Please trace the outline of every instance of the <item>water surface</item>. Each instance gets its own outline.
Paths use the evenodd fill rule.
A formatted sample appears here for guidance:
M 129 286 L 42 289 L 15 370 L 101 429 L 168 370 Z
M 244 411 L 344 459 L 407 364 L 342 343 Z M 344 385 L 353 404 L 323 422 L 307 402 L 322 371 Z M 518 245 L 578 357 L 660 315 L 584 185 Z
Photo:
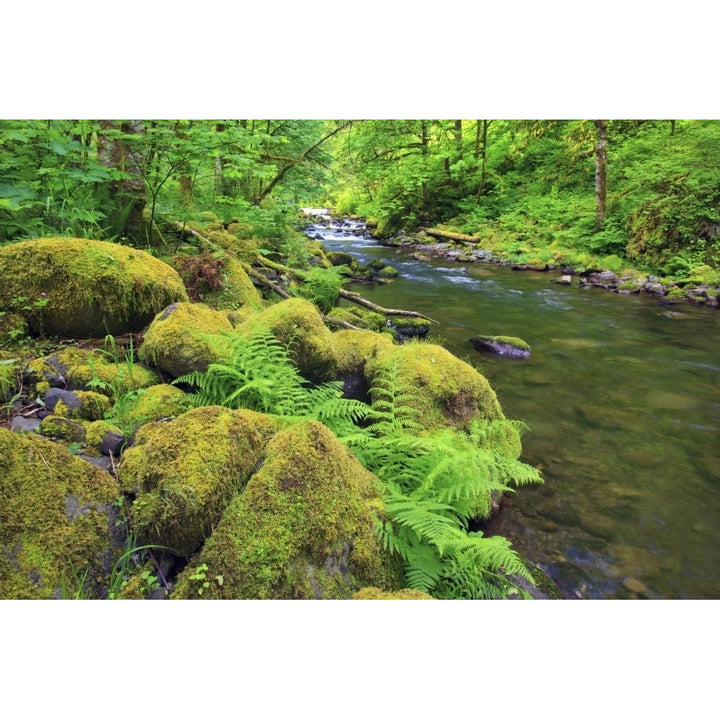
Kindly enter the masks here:
M 508 537 L 523 555 L 539 565 L 555 579 L 568 598 L 720 598 L 720 355 L 720 311 L 683 305 L 662 307 L 654 296 L 622 296 L 602 290 L 556 285 L 550 273 L 518 272 L 483 263 L 419 262 L 406 251 L 379 246 L 371 237 L 350 234 L 338 228 L 317 228 L 327 250 L 348 250 L 363 263 L 380 256 L 399 270 L 402 276 L 390 285 L 357 288 L 369 299 L 383 306 L 416 310 L 438 321 L 429 337 L 479 369 L 491 382 L 508 417 L 522 420 L 530 427 L 523 440 L 523 461 L 542 467 L 545 485 L 518 490 L 491 528 Z M 527 361 L 477 354 L 468 341 L 476 334 L 516 335 L 530 344 L 533 353 Z

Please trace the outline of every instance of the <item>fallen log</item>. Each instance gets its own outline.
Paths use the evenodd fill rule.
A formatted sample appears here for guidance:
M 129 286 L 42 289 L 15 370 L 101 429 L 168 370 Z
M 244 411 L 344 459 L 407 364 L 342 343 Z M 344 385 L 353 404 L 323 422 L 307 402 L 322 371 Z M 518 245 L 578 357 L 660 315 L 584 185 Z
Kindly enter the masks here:
M 370 301 L 358 294 L 346 290 L 340 289 L 339 296 L 347 300 L 387 316 L 398 316 L 419 318 L 424 319 L 437 324 L 438 322 L 418 312 L 406 310 L 385 308 Z
M 426 234 L 439 239 L 445 239 L 460 242 L 480 243 L 480 238 L 465 234 L 447 231 L 435 228 L 425 228 L 424 231 Z

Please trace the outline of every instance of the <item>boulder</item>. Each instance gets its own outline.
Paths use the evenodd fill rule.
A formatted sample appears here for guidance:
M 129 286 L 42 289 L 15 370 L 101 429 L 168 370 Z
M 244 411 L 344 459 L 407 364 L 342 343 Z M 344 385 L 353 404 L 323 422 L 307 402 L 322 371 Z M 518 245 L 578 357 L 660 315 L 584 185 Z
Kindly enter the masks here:
M 143 343 L 138 352 L 138 356 L 142 361 L 160 369 L 174 377 L 179 377 L 194 371 L 204 372 L 208 366 L 220 357 L 220 352 L 207 337 L 233 330 L 232 325 L 226 314 L 200 303 L 178 302 L 169 306 L 156 316 L 144 335 Z
M 317 381 L 328 377 L 335 364 L 332 335 L 331 331 L 326 327 L 318 310 L 311 302 L 300 298 L 293 298 L 281 301 L 253 315 L 235 328 L 235 332 L 242 337 L 251 337 L 258 328 L 266 329 L 282 343 L 289 346 L 290 356 L 297 366 L 301 374 L 310 380 Z
M 375 534 L 376 518 L 383 513 L 378 481 L 334 435 L 326 426 L 307 420 L 280 431 L 268 442 L 262 466 L 250 479 L 242 492 L 235 496 L 201 552 L 179 576 L 172 598 L 245 599 L 334 599 L 349 598 L 363 587 L 372 586 L 387 590 L 397 590 L 403 587 L 403 574 L 399 565 L 384 556 Z
M 486 378 L 470 365 L 456 357 L 443 347 L 426 341 L 421 342 L 413 341 L 398 346 L 380 347 L 365 360 L 365 376 L 370 387 L 379 382 L 390 387 L 397 397 L 407 398 L 407 403 L 417 422 L 426 430 L 453 427 L 468 430 L 473 420 L 484 420 L 505 419 L 495 392 Z
M 13 309 L 24 317 L 33 333 L 62 335 L 68 337 L 101 337 L 141 331 L 162 308 L 173 302 L 187 299 L 186 291 L 177 272 L 164 262 L 141 250 L 118 244 L 70 237 L 57 237 L 24 241 L 0 247 L 0 310 Z M 26 298 L 21 308 L 14 307 L 20 297 Z
M 272 433 L 273 421 L 267 416 L 247 410 L 231 410 L 217 406 L 192 409 L 172 421 L 146 424 L 139 429 L 133 446 L 125 451 L 118 473 L 118 479 L 124 492 L 136 495 L 131 510 L 132 528 L 141 542 L 169 547 L 177 556 L 188 557 L 202 546 L 233 496 L 244 486 L 261 457 L 265 435 Z
M 0 599 L 33 599 L 71 597 L 79 593 L 82 597 L 100 598 L 106 595 L 112 570 L 122 552 L 125 540 L 116 503 L 118 496 L 117 484 L 109 474 L 70 454 L 64 447 L 36 435 L 15 433 L 0 427 Z

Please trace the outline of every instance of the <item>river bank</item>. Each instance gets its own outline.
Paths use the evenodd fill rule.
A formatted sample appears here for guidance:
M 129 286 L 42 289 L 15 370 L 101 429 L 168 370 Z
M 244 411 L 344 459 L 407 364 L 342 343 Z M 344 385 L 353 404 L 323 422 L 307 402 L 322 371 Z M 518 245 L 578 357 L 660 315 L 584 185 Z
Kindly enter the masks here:
M 656 297 L 661 305 L 689 304 L 720 309 L 720 284 L 717 280 L 718 273 L 707 266 L 691 268 L 685 278 L 670 278 L 629 267 L 611 269 L 608 265 L 617 265 L 617 257 L 609 261 L 598 257 L 595 263 L 585 267 L 544 261 L 537 256 L 524 262 L 516 262 L 495 251 L 481 247 L 479 239 L 442 229 L 424 228 L 412 233 L 403 233 L 390 237 L 381 236 L 376 233 L 372 223 L 360 218 L 336 218 L 329 209 L 304 209 L 310 223 L 320 220 L 327 229 L 333 225 L 340 230 L 346 225 L 351 233 L 359 233 L 361 225 L 381 245 L 392 248 L 400 248 L 412 253 L 414 258 L 421 261 L 440 260 L 464 264 L 485 263 L 514 270 L 547 273 L 553 276 L 556 283 L 581 288 L 597 288 L 623 295 L 647 295 Z

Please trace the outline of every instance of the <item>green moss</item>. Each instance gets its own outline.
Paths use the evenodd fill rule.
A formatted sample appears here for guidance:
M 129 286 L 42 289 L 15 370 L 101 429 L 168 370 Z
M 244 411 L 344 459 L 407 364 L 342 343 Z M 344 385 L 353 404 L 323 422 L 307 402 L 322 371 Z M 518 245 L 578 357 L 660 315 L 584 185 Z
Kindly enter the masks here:
M 104 420 L 99 420 L 88 423 L 84 426 L 86 431 L 85 438 L 85 443 L 92 448 L 97 448 L 101 443 L 104 437 L 110 433 L 116 433 L 123 436 L 122 430 L 112 423 Z
M 367 587 L 362 589 L 353 595 L 351 599 L 360 600 L 431 600 L 435 598 L 421 591 L 407 588 L 401 590 L 388 592 L 375 587 Z
M 118 494 L 117 486 L 110 475 L 73 456 L 63 447 L 36 435 L 12 433 L 0 427 L 0 569 L 0 598 L 24 599 L 61 597 L 81 590 L 84 597 L 101 597 L 108 584 L 110 570 L 120 555 L 123 538 L 116 537 L 116 508 L 113 504 Z
M 143 251 L 117 244 L 77 238 L 60 237 L 39 239 L 10 244 L 0 248 L 0 276 L 4 278 L 0 288 L 0 305 L 8 305 L 19 296 L 27 297 L 30 310 L 22 312 L 33 332 L 62 335 L 68 337 L 101 337 L 142 330 L 157 312 L 172 302 L 188 299 L 181 279 L 171 267 Z
M 132 426 L 156 420 L 160 418 L 175 417 L 191 409 L 192 405 L 189 396 L 178 387 L 167 384 L 158 384 L 146 388 L 139 394 L 136 402 L 128 414 L 128 421 Z
M 262 467 L 251 477 L 242 493 L 234 498 L 199 556 L 179 577 L 173 597 L 182 598 L 204 598 L 347 598 L 364 586 L 371 585 L 390 590 L 402 588 L 402 574 L 395 565 L 384 558 L 378 547 L 374 529 L 376 516 L 383 511 L 377 481 L 324 425 L 311 421 L 295 425 L 280 432 L 269 441 Z
M 185 413 L 173 421 L 143 425 L 137 433 L 134 446 L 125 451 L 118 475 L 122 488 L 137 495 L 131 511 L 133 529 L 141 542 L 168 546 L 179 555 L 188 556 L 199 549 L 234 494 L 244 485 L 260 457 L 265 437 L 273 432 L 273 422 L 268 416 L 244 410 L 230 410 L 216 406 L 199 408 Z
M 46 391 L 51 384 L 59 382 L 74 391 L 92 389 L 112 399 L 115 389 L 122 393 L 156 384 L 158 380 L 157 375 L 149 369 L 137 363 L 112 362 L 105 353 L 97 350 L 86 350 L 75 347 L 71 347 L 29 362 L 28 371 L 31 381 L 36 384 L 36 392 L 41 395 Z M 100 381 L 98 385 L 93 385 L 96 381 Z
M 339 306 L 332 309 L 328 314 L 330 317 L 334 317 L 347 322 L 358 328 L 372 330 L 376 332 L 380 332 L 386 328 L 386 319 L 384 315 L 368 310 L 354 306 L 354 307 Z
M 531 348 L 528 343 L 518 337 L 497 335 L 492 337 L 492 339 L 498 342 L 510 345 L 521 350 L 525 350 L 529 352 Z
M 84 442 L 86 438 L 86 432 L 85 428 L 81 422 L 57 415 L 48 415 L 42 421 L 38 430 L 40 434 L 50 438 L 71 442 Z
M 222 290 L 206 293 L 203 301 L 208 305 L 216 309 L 231 309 L 246 317 L 250 314 L 261 309 L 263 305 L 262 297 L 250 278 L 245 271 L 240 261 L 230 256 L 223 256 Z
M 392 279 L 397 277 L 400 273 L 394 267 L 390 266 L 386 266 L 377 272 L 378 277 L 385 279 Z
M 392 376 L 396 387 L 412 388 L 419 422 L 428 430 L 445 427 L 458 427 L 465 430 L 473 420 L 504 418 L 500 404 L 494 391 L 485 377 L 474 368 L 438 345 L 424 341 L 377 349 L 376 353 L 367 358 L 365 373 L 370 386 L 376 377 Z
M 218 359 L 218 353 L 214 350 L 205 336 L 232 330 L 232 326 L 226 314 L 199 303 L 182 302 L 173 304 L 157 315 L 144 335 L 143 343 L 138 351 L 138 358 L 152 366 L 160 368 L 175 378 L 193 371 L 205 371 L 210 364 Z
M 93 391 L 76 391 L 75 394 L 80 400 L 82 404 L 79 408 L 68 407 L 61 399 L 57 404 L 54 410 L 54 414 L 66 417 L 75 418 L 83 420 L 93 421 L 102 419 L 109 410 L 110 412 L 111 404 L 107 396 Z
M 387 349 L 393 347 L 394 343 L 391 335 L 387 333 L 363 332 L 352 330 L 340 330 L 332 334 L 333 347 L 335 362 L 335 374 L 339 376 L 349 373 L 364 372 L 367 360 L 372 357 L 382 348 Z
M 315 380 L 327 377 L 335 364 L 332 333 L 324 324 L 318 311 L 313 304 L 306 300 L 298 298 L 292 298 L 275 304 L 252 316 L 234 330 L 243 337 L 250 337 L 258 327 L 268 330 L 282 343 L 290 345 L 290 355 L 302 374 Z

